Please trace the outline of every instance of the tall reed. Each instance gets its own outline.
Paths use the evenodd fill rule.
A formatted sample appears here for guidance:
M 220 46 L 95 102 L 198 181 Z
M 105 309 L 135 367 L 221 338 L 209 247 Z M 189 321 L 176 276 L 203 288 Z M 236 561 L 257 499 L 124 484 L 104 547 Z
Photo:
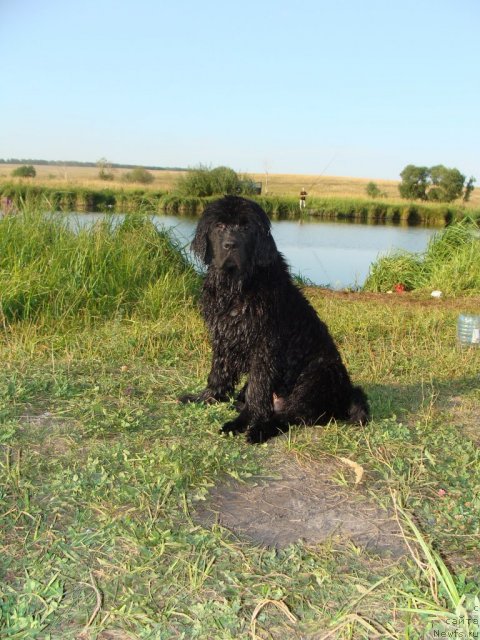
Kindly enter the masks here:
M 21 320 L 45 320 L 80 317 L 90 320 L 100 317 L 111 317 L 117 314 L 129 316 L 135 313 L 154 315 L 160 311 L 163 304 L 178 304 L 196 288 L 197 276 L 182 252 L 167 232 L 158 230 L 150 220 L 144 216 L 128 215 L 120 225 L 112 216 L 88 229 L 73 230 L 61 216 L 26 210 L 19 214 L 0 220 L 0 322 L 9 323 Z

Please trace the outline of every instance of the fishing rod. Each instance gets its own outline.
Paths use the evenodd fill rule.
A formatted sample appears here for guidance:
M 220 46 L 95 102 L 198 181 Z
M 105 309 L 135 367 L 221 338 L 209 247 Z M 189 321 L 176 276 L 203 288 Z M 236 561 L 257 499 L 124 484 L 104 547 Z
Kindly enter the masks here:
M 324 177 L 323 176 L 327 170 L 329 168 L 336 158 L 338 154 L 335 153 L 329 161 L 325 166 L 321 173 L 319 174 L 318 178 Z M 308 187 L 308 191 L 309 191 L 320 183 L 320 180 L 317 180 L 317 181 L 313 183 Z

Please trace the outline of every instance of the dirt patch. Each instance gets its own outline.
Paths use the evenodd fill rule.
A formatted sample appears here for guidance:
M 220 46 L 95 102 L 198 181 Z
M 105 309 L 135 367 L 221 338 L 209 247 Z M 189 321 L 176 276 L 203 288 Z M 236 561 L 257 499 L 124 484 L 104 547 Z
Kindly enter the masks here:
M 396 557 L 403 555 L 406 551 L 401 531 L 392 514 L 382 509 L 365 495 L 364 481 L 357 485 L 359 473 L 343 463 L 335 461 L 303 466 L 295 462 L 280 463 L 272 471 L 272 478 L 255 480 L 244 483 L 229 481 L 212 488 L 205 502 L 196 506 L 196 518 L 202 525 L 207 526 L 217 523 L 241 537 L 263 546 L 281 548 L 301 540 L 308 544 L 324 542 L 333 536 L 346 540 L 375 553 L 392 555 Z M 342 478 L 352 475 L 351 482 L 347 487 L 334 478 Z
M 480 305 L 480 296 L 463 296 L 457 297 L 451 296 L 447 296 L 439 298 L 432 298 L 429 291 L 394 293 L 390 294 L 359 291 L 339 291 L 318 287 L 304 287 L 304 291 L 309 299 L 313 301 L 324 299 L 335 299 L 344 302 L 358 303 L 360 302 L 390 305 L 397 307 L 400 305 L 408 307 L 433 308 L 449 309 L 450 310 L 476 313 Z
M 47 410 L 42 412 L 24 414 L 21 418 L 21 428 L 32 442 L 30 449 L 39 453 L 45 456 L 59 457 L 69 455 L 72 451 L 73 441 L 71 437 L 72 428 L 72 424 L 63 418 L 56 416 Z

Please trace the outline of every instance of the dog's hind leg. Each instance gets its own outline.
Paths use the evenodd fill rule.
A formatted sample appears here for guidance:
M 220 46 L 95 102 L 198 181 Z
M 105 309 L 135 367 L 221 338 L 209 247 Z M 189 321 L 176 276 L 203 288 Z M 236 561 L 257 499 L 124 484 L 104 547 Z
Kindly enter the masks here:
M 370 421 L 370 413 L 368 399 L 365 393 L 361 387 L 353 387 L 352 390 L 350 404 L 348 412 L 348 421 L 352 423 L 365 424 Z
M 361 388 L 353 386 L 346 369 L 341 361 L 331 362 L 325 362 L 321 359 L 310 364 L 299 377 L 297 382 L 291 394 L 286 398 L 280 415 L 291 424 L 326 424 L 332 419 L 344 420 L 353 423 L 366 423 L 369 419 L 369 410 L 367 397 Z

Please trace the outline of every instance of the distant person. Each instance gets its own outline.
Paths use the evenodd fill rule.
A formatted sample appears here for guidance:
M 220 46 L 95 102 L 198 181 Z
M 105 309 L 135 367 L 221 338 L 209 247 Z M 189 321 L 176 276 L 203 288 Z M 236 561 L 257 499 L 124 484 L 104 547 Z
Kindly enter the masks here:
M 306 196 L 308 195 L 304 187 L 303 189 L 303 186 L 300 192 L 300 198 L 299 203 L 300 209 L 305 209 L 306 205 Z

